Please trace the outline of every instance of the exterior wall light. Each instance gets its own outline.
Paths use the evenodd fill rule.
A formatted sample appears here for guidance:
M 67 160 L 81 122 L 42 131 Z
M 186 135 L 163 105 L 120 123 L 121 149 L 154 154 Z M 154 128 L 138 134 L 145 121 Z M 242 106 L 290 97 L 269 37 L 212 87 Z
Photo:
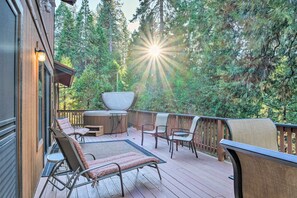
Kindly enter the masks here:
M 36 54 L 39 62 L 45 62 L 46 58 L 46 54 L 44 50 L 35 49 Z

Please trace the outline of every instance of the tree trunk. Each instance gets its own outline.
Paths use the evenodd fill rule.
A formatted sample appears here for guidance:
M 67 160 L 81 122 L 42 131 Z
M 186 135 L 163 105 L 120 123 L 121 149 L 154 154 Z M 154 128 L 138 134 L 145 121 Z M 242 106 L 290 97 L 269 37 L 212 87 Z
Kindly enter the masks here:
M 287 118 L 286 115 L 287 113 L 286 104 L 283 109 L 283 122 L 286 123 Z
M 160 19 L 160 32 L 162 36 L 164 29 L 164 0 L 159 0 L 159 5 Z
M 109 12 L 109 49 L 111 53 L 113 51 L 112 40 L 113 40 L 112 37 L 112 25 L 113 21 L 111 12 Z

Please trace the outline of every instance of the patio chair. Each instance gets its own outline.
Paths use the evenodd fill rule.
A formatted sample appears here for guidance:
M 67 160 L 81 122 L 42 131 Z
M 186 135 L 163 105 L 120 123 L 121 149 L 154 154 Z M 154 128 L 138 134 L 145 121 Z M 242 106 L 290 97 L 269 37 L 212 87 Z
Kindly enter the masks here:
M 226 122 L 230 132 L 231 136 L 231 140 L 238 142 L 244 143 L 269 149 L 273 150 L 278 151 L 277 136 L 277 131 L 276 127 L 272 121 L 271 119 L 265 118 L 261 118 L 259 119 L 228 119 Z
M 220 144 L 226 151 L 230 155 L 233 166 L 234 176 L 234 194 L 236 198 L 240 198 L 244 197 L 251 198 L 255 197 L 262 198 L 296 197 L 297 193 L 297 184 L 296 180 L 297 176 L 297 158 L 296 156 L 250 145 L 228 140 L 221 140 Z
M 74 135 L 76 140 L 78 140 L 80 138 L 82 142 L 85 142 L 85 140 L 84 136 L 88 133 L 90 129 L 86 128 L 74 128 L 69 121 L 69 119 L 67 118 L 58 118 L 60 119 L 56 119 L 59 127 L 62 131 L 68 135 Z
M 146 124 L 142 125 L 142 137 L 141 144 L 143 147 L 144 135 L 145 134 L 150 134 L 154 136 L 155 138 L 155 148 L 157 148 L 158 141 L 158 137 L 165 134 L 167 141 L 168 145 L 169 144 L 167 130 L 167 122 L 169 114 L 167 113 L 158 113 L 156 116 L 155 124 Z M 153 129 L 151 130 L 146 130 L 144 129 L 148 126 L 149 126 Z
M 123 197 L 124 195 L 122 173 L 133 170 L 141 168 L 147 166 L 158 169 L 157 170 L 161 181 L 161 177 L 157 163 L 160 161 L 154 157 L 149 157 L 138 153 L 132 152 L 127 153 L 109 157 L 100 159 L 95 159 L 94 155 L 90 155 L 94 158 L 90 162 L 86 158 L 86 154 L 84 154 L 80 145 L 77 141 L 70 137 L 65 133 L 55 129 L 51 129 L 54 135 L 58 145 L 62 152 L 67 163 L 69 168 L 68 173 L 67 181 L 65 182 L 60 179 L 61 174 L 65 174 L 65 172 L 60 173 L 57 171 L 63 162 L 59 162 L 55 165 L 42 190 L 40 197 L 41 197 L 48 182 L 49 182 L 59 190 L 70 189 L 67 197 L 71 197 L 70 196 L 74 188 L 75 188 L 92 183 L 93 188 L 100 180 L 114 176 L 119 176 L 121 184 L 121 191 Z M 76 183 L 80 177 L 85 177 L 86 181 L 82 181 L 81 183 Z M 64 187 L 60 187 L 56 184 L 60 184 Z
M 176 149 L 177 151 L 178 144 L 180 141 L 183 145 L 183 142 L 188 142 L 189 144 L 189 149 L 191 148 L 193 153 L 195 153 L 196 157 L 197 158 L 198 158 L 198 154 L 197 153 L 195 144 L 194 139 L 195 134 L 198 123 L 198 122 L 200 118 L 199 116 L 195 116 L 192 121 L 192 123 L 190 129 L 176 128 L 171 129 L 171 133 L 169 137 L 170 144 L 169 153 L 171 150 L 171 159 L 173 155 L 174 146 L 174 142 L 176 142 Z

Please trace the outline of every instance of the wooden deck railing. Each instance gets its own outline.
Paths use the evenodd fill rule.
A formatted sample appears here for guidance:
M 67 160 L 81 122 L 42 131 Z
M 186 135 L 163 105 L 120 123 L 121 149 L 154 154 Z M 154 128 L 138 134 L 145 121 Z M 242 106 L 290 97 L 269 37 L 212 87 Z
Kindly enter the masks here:
M 225 123 L 226 118 L 201 116 L 201 121 L 198 127 L 197 136 L 196 134 L 195 141 L 197 147 L 200 151 L 208 153 L 212 155 L 217 156 L 219 161 L 223 161 L 225 158 L 225 153 L 219 142 L 222 138 L 229 139 L 229 132 L 227 127 Z M 278 137 L 279 151 L 284 152 L 291 154 L 296 154 L 297 143 L 296 139 L 297 129 L 297 125 L 275 123 L 278 131 Z M 129 125 L 141 129 L 142 124 L 153 123 L 155 119 L 157 112 L 145 111 L 140 111 L 130 110 L 128 114 L 128 121 Z M 168 126 L 168 132 L 170 132 L 172 128 L 190 128 L 192 120 L 195 115 L 170 113 L 169 117 Z M 83 112 L 86 110 L 58 110 L 58 117 L 68 117 L 71 123 L 75 126 L 83 126 Z
M 201 116 L 201 121 L 198 127 L 197 135 L 195 137 L 195 141 L 197 148 L 201 151 L 217 156 L 220 161 L 224 160 L 224 156 L 225 154 L 223 148 L 219 145 L 219 141 L 223 138 L 228 139 L 229 137 L 229 133 L 228 129 L 225 124 L 224 118 L 223 118 Z M 148 123 L 153 123 L 155 119 L 157 112 L 143 111 L 137 111 L 131 110 L 128 115 L 128 119 L 129 123 L 135 127 L 140 130 L 142 125 Z M 190 128 L 192 120 L 195 115 L 183 114 L 178 114 L 170 113 L 168 123 L 168 133 L 170 133 L 172 128 Z
M 297 132 L 297 125 L 289 124 L 285 124 L 277 123 L 274 125 L 276 125 L 278 132 L 278 139 L 279 151 L 287 153 L 296 155 L 297 141 L 296 142 Z
M 57 113 L 58 118 L 68 118 L 70 122 L 73 126 L 83 127 L 83 112 L 87 110 L 59 110 L 57 111 L 58 115 Z

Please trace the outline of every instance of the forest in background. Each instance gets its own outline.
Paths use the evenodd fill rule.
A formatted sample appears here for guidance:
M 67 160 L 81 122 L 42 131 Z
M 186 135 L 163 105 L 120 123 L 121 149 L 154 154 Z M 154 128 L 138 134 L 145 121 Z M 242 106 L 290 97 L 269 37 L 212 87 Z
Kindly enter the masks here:
M 152 111 L 182 113 L 210 116 L 237 118 L 268 117 L 277 122 L 290 123 L 297 123 L 297 0 L 265 0 L 243 1 L 226 0 L 222 1 L 198 0 L 141 0 L 133 19 L 140 22 L 139 29 L 131 34 L 127 28 L 127 21 L 121 9 L 121 3 L 117 0 L 99 0 L 95 13 L 89 9 L 89 0 L 83 0 L 80 9 L 61 3 L 56 10 L 55 23 L 55 60 L 72 67 L 77 71 L 74 82 L 71 88 L 60 88 L 60 109 L 72 110 L 70 109 L 103 109 L 100 93 L 108 91 L 134 91 L 137 95 L 137 99 L 134 109 Z M 155 56 L 150 53 L 150 46 L 160 46 L 160 54 Z

